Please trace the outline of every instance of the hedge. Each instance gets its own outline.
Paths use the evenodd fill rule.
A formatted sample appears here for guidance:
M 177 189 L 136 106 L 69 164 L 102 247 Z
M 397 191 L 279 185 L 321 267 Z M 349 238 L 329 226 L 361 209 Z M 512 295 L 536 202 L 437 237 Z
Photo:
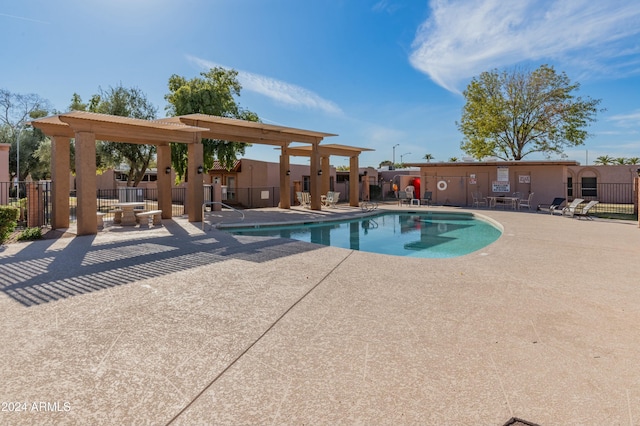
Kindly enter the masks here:
M 14 230 L 17 224 L 17 220 L 19 216 L 19 209 L 15 207 L 9 206 L 0 206 L 0 244 L 4 243 L 6 239 Z

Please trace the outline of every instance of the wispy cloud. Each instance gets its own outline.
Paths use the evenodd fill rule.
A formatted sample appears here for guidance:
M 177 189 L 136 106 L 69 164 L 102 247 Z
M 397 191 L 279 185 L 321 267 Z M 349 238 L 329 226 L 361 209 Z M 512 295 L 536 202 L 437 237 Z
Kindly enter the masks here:
M 640 110 L 627 114 L 622 114 L 611 116 L 608 120 L 613 122 L 617 125 L 621 127 L 636 127 L 640 126 Z
M 430 0 L 431 13 L 429 19 L 421 25 L 416 34 L 410 59 L 412 65 L 429 76 L 434 82 L 452 92 L 458 92 L 463 81 L 484 71 L 508 66 L 527 61 L 552 61 L 557 60 L 574 68 L 574 72 L 585 74 L 622 75 L 640 72 L 640 46 L 637 42 L 637 37 L 640 32 L 640 3 L 623 0 L 600 2 L 589 0 L 556 1 L 524 0 L 506 2 L 502 0 Z
M 241 84 L 244 90 L 255 92 L 270 98 L 279 103 L 298 108 L 305 108 L 323 111 L 330 114 L 342 114 L 341 109 L 334 103 L 305 88 L 276 79 L 245 71 L 237 70 L 238 74 L 238 80 Z M 201 67 L 208 69 L 219 66 L 219 67 L 230 68 L 225 66 L 206 60 L 192 56 L 187 56 L 189 60 Z
M 0 13 L 0 16 L 8 17 L 9 18 L 27 21 L 44 24 L 50 24 L 50 23 L 45 21 L 24 17 Z

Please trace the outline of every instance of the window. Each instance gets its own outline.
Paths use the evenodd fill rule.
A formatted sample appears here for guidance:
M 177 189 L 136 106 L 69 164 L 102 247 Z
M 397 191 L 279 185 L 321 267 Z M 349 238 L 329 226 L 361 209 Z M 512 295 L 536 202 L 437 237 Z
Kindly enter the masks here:
M 597 177 L 582 177 L 582 188 L 581 195 L 584 199 L 584 197 L 597 197 Z
M 310 176 L 303 176 L 302 187 L 302 191 L 305 192 L 310 192 Z
M 235 177 L 227 176 L 226 180 L 227 186 L 227 200 L 234 200 L 236 199 L 235 194 Z
M 574 197 L 573 196 L 573 179 L 572 177 L 568 177 L 567 180 L 567 196 L 570 198 Z

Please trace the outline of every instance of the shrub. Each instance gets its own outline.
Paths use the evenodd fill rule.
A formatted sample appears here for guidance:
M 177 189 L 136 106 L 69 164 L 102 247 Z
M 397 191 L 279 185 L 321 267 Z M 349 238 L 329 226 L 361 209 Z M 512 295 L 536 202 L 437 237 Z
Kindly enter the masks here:
M 14 207 L 8 206 L 0 206 L 0 244 L 2 244 L 6 239 L 14 230 L 17 224 L 17 220 L 19 215 L 19 209 Z
M 28 228 L 21 232 L 17 239 L 20 241 L 26 241 L 37 240 L 42 238 L 42 235 L 41 228 L 37 227 L 31 227 L 33 228 Z

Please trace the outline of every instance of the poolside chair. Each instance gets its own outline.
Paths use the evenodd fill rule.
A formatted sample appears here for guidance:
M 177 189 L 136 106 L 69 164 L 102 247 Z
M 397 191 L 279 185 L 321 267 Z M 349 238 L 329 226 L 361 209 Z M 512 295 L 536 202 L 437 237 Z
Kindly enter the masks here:
M 406 191 L 398 191 L 398 205 L 401 206 L 404 204 L 409 204 L 411 203 L 411 199 Z
M 584 202 L 584 199 L 578 198 L 576 198 L 566 207 L 562 209 L 562 215 L 572 217 L 574 214 L 579 205 L 583 202 Z
M 326 195 L 321 197 L 321 204 L 326 207 L 330 207 L 331 205 L 331 199 L 332 201 L 334 192 L 332 191 L 328 191 Z
M 521 208 L 525 207 L 529 210 L 531 210 L 531 203 L 534 193 L 530 193 L 527 199 L 520 199 L 519 202 L 519 207 Z
M 303 208 L 310 208 L 310 193 L 306 192 L 297 192 L 296 195 L 297 195 L 298 201 Z
M 431 206 L 432 202 L 432 191 L 426 191 L 425 190 L 424 195 L 420 202 L 421 205 L 424 204 L 428 206 Z
M 482 205 L 487 206 L 487 199 L 482 197 L 482 193 L 480 192 L 472 192 L 472 198 L 473 202 L 472 206 L 474 207 L 478 207 L 478 208 Z
M 339 198 L 340 192 L 328 192 L 325 201 L 325 206 L 330 207 L 336 207 L 336 203 L 338 202 Z
M 592 200 L 587 203 L 582 209 L 575 210 L 571 216 L 580 219 L 584 217 L 585 218 L 589 220 L 593 220 L 589 213 L 589 210 L 599 203 L 599 201 Z
M 552 214 L 556 211 L 561 211 L 560 206 L 565 202 L 565 198 L 560 197 L 556 197 L 550 204 L 538 204 L 537 209 L 537 211 L 549 211 L 550 214 Z

